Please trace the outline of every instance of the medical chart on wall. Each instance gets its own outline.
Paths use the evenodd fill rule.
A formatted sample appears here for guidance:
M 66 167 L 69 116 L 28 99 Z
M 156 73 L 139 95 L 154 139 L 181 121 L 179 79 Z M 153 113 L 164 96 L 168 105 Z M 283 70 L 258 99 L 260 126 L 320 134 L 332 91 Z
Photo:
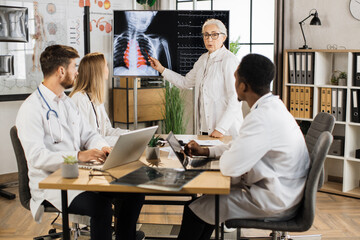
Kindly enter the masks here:
M 118 3 L 114 4 L 112 0 L 66 0 L 62 1 L 48 0 L 35 0 L 37 1 L 16 0 L 10 1 L 0 0 L 0 5 L 24 7 L 28 8 L 28 20 L 29 40 L 27 43 L 7 42 L 0 42 L 0 55 L 12 55 L 14 60 L 14 75 L 4 76 L 0 74 L 0 95 L 27 94 L 32 93 L 37 87 L 43 79 L 39 60 L 41 52 L 48 46 L 56 44 L 62 44 L 74 47 L 79 53 L 81 58 L 84 54 L 84 43 L 83 22 L 84 6 L 90 6 L 90 29 L 91 39 L 97 39 L 101 41 L 108 38 L 110 44 L 104 43 L 111 50 L 110 46 L 112 26 L 113 8 L 121 8 L 122 3 Z

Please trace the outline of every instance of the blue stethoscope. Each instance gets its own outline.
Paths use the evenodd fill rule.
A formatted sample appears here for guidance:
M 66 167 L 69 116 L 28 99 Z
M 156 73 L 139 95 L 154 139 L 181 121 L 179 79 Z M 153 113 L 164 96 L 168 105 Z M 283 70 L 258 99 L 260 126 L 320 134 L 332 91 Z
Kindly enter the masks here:
M 52 109 L 42 94 L 39 88 L 39 86 L 37 89 L 41 97 L 46 104 L 49 110 L 48 110 L 46 114 L 46 118 L 48 123 L 50 134 L 54 144 L 56 144 L 60 143 L 63 139 L 63 133 L 62 129 L 58 115 L 56 111 Z M 52 130 L 50 119 L 51 112 L 57 119 L 58 125 L 59 123 L 60 133 L 60 138 L 59 140 L 55 140 Z

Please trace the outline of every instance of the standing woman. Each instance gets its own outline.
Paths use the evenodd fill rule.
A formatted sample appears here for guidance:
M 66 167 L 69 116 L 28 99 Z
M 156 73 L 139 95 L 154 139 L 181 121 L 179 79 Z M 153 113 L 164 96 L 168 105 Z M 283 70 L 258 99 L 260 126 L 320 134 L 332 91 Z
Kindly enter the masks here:
M 241 103 L 238 102 L 235 90 L 235 80 L 234 73 L 236 70 L 239 62 L 235 55 L 225 48 L 223 44 L 227 37 L 227 30 L 224 24 L 220 20 L 214 19 L 208 19 L 204 24 L 202 28 L 202 34 L 205 46 L 208 52 L 201 55 L 190 71 L 184 76 L 163 67 L 157 59 L 150 57 L 150 62 L 152 67 L 161 73 L 164 78 L 175 85 L 180 88 L 187 89 L 195 87 L 195 101 L 194 105 L 196 134 L 208 135 L 218 138 L 230 134 L 233 138 L 237 136 L 243 119 L 242 112 L 238 110 L 241 109 Z
M 121 133 L 129 131 L 118 128 L 113 128 L 104 107 L 105 95 L 105 82 L 108 78 L 109 71 L 106 60 L 103 54 L 98 52 L 90 53 L 84 56 L 80 62 L 78 70 L 78 75 L 71 93 L 70 96 L 77 106 L 84 119 L 87 119 L 92 128 L 96 130 L 108 141 L 111 146 L 114 141 L 114 136 L 119 136 Z

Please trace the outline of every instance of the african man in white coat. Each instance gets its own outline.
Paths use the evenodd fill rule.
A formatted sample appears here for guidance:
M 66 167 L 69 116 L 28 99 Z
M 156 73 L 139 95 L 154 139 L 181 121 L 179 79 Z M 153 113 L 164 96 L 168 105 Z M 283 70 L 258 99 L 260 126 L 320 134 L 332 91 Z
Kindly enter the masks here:
M 220 222 L 235 218 L 269 219 L 285 219 L 294 215 L 302 198 L 309 166 L 309 157 L 304 138 L 298 125 L 281 100 L 270 92 L 270 85 L 275 73 L 274 64 L 266 57 L 256 54 L 249 54 L 243 58 L 235 73 L 236 81 L 235 86 L 239 101 L 246 101 L 250 107 L 250 112 L 245 118 L 238 137 L 230 144 L 207 148 L 201 147 L 194 141 L 189 142 L 184 150 L 190 155 L 204 155 L 220 159 L 220 169 L 223 175 L 231 177 L 231 191 L 229 195 L 220 195 Z M 215 205 L 214 196 L 204 195 L 185 206 L 181 228 L 178 239 L 209 239 L 215 226 L 214 211 Z

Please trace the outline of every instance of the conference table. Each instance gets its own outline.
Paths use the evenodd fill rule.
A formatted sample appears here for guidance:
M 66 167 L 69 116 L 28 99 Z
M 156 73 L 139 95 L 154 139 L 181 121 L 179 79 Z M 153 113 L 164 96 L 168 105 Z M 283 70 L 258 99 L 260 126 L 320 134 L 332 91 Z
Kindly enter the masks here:
M 61 190 L 62 211 L 63 237 L 64 240 L 70 240 L 70 235 L 68 213 L 67 191 L 70 190 L 96 191 L 101 192 L 126 192 L 130 193 L 161 194 L 189 195 L 190 194 L 209 194 L 215 196 L 215 209 L 214 213 L 215 217 L 215 225 L 219 227 L 219 195 L 225 195 L 230 193 L 230 177 L 223 176 L 220 171 L 205 171 L 201 173 L 195 178 L 189 182 L 179 191 L 165 191 L 142 188 L 134 186 L 111 184 L 112 178 L 109 176 L 101 176 L 89 177 L 90 170 L 86 169 L 79 169 L 79 177 L 75 179 L 64 179 L 61 174 L 61 168 L 50 175 L 39 183 L 39 188 L 46 189 L 57 189 Z M 161 151 L 160 158 L 159 160 L 153 161 L 146 160 L 144 153 L 139 160 L 128 164 L 119 166 L 108 170 L 107 171 L 117 178 L 119 178 L 143 166 L 174 168 L 181 168 L 180 162 L 168 157 L 169 153 Z M 177 137 L 183 138 L 185 137 L 193 139 L 206 140 L 211 139 L 207 136 L 185 135 L 177 135 Z M 226 143 L 230 141 L 232 137 L 223 137 L 220 140 Z M 219 239 L 219 228 L 215 227 L 215 239 Z

